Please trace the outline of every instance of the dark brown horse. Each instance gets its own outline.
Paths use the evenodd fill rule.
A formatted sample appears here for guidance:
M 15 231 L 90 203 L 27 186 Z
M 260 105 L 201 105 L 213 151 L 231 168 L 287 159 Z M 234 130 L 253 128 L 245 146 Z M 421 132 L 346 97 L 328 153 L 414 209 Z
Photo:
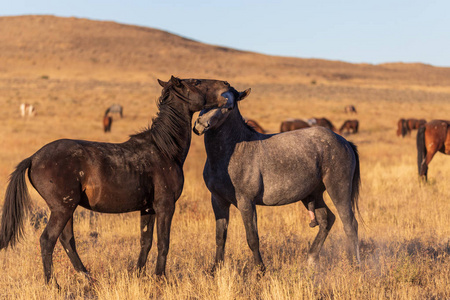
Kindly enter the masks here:
M 14 245 L 22 235 L 23 231 L 24 218 L 31 205 L 25 179 L 27 168 L 29 181 L 47 203 L 51 212 L 47 225 L 40 238 L 41 252 L 43 262 L 45 279 L 48 284 L 52 276 L 52 255 L 58 237 L 75 269 L 90 278 L 87 271 L 76 251 L 73 230 L 73 214 L 78 205 L 93 211 L 108 213 L 119 213 L 140 211 L 141 248 L 137 264 L 139 272 L 145 267 L 148 254 L 151 248 L 155 221 L 157 225 L 157 246 L 158 252 L 155 271 L 156 275 L 164 275 L 169 245 L 170 229 L 176 201 L 180 196 L 184 185 L 183 165 L 189 150 L 191 138 L 191 123 L 194 112 L 210 107 L 222 106 L 235 95 L 234 90 L 227 82 L 215 80 L 180 79 L 173 77 L 167 82 L 158 81 L 163 88 L 158 104 L 159 111 L 150 128 L 132 136 L 128 141 L 118 144 L 66 139 L 55 141 L 46 145 L 30 157 L 22 161 L 11 175 L 4 202 L 0 233 L 0 249 Z
M 105 115 L 103 119 L 103 125 L 105 134 L 106 132 L 110 132 L 111 130 L 112 121 L 112 117 L 108 115 Z
M 340 128 L 338 132 L 340 134 L 344 133 L 345 130 L 348 133 L 352 133 L 354 134 L 358 132 L 359 125 L 359 121 L 355 119 L 353 120 L 346 120 Z
M 246 124 L 250 126 L 256 131 L 260 133 L 266 133 L 266 129 L 265 131 L 255 120 L 249 119 L 247 121 L 246 119 Z
M 282 122 L 280 128 L 280 132 L 285 132 L 299 129 L 311 127 L 306 121 L 298 119 L 289 119 L 287 120 Z
M 428 166 L 431 161 L 433 157 L 438 151 L 448 155 L 450 154 L 450 121 L 440 120 L 432 120 L 419 128 L 417 135 L 418 166 L 419 175 L 422 180 L 427 181 L 427 176 Z

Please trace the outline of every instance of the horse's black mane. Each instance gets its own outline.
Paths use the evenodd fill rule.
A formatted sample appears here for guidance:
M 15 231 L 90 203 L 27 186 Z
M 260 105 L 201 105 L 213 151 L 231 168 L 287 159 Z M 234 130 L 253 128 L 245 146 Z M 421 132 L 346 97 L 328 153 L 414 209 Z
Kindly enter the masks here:
M 146 139 L 150 136 L 157 147 L 167 158 L 183 159 L 178 156 L 182 153 L 183 143 L 186 139 L 186 137 L 183 133 L 185 132 L 184 128 L 189 122 L 190 116 L 184 114 L 179 110 L 176 109 L 177 106 L 184 105 L 184 101 L 177 101 L 173 96 L 172 98 L 170 92 L 172 85 L 170 81 L 163 90 L 161 95 L 157 102 L 158 111 L 157 116 L 153 118 L 151 127 L 148 127 L 139 133 L 130 136 L 131 138 Z

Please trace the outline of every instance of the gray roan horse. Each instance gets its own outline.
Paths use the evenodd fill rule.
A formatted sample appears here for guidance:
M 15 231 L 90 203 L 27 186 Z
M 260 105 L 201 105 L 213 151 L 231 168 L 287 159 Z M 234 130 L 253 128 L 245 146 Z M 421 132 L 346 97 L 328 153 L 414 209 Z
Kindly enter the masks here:
M 306 205 L 311 201 L 315 202 L 316 219 L 319 224 L 319 231 L 308 253 L 308 261 L 312 266 L 317 262 L 320 250 L 335 220 L 335 216 L 324 202 L 323 194 L 326 189 L 338 212 L 349 240 L 348 249 L 351 256 L 359 262 L 358 227 L 354 212 L 358 209 L 358 197 L 360 182 L 359 159 L 356 146 L 326 128 L 316 127 L 276 134 L 260 134 L 245 124 L 238 108 L 237 102 L 232 99 L 222 108 L 203 110 L 195 123 L 194 132 L 199 135 L 205 133 L 204 139 L 207 156 L 203 174 L 206 185 L 212 195 L 211 199 L 216 221 L 216 255 L 214 269 L 223 261 L 229 216 L 230 204 L 236 205 L 241 214 L 245 228 L 248 245 L 252 251 L 255 263 L 261 271 L 265 270 L 259 248 L 256 210 L 255 205 L 277 206 L 301 201 Z M 250 89 L 240 93 L 234 98 L 241 100 L 249 94 Z
M 133 136 L 126 142 L 117 144 L 75 140 L 58 140 L 46 145 L 30 157 L 23 160 L 12 174 L 6 192 L 0 231 L 0 249 L 14 245 L 22 235 L 24 218 L 31 204 L 25 180 L 25 174 L 27 169 L 30 182 L 48 204 L 51 214 L 47 225 L 40 238 L 41 252 L 46 283 L 52 278 L 52 255 L 58 237 L 75 269 L 90 278 L 76 251 L 73 229 L 73 214 L 77 206 L 104 213 L 121 213 L 135 211 L 141 211 L 141 248 L 137 264 L 138 271 L 145 267 L 148 254 L 151 249 L 155 219 L 157 224 L 157 245 L 158 251 L 155 274 L 164 275 L 167 255 L 169 248 L 170 229 L 176 201 L 180 196 L 184 183 L 183 166 L 190 146 L 192 117 L 194 113 L 208 107 L 226 105 L 228 97 L 236 95 L 235 91 L 226 81 L 189 79 L 181 80 L 173 76 L 169 82 L 158 81 L 163 88 L 158 104 L 159 111 L 150 128 Z

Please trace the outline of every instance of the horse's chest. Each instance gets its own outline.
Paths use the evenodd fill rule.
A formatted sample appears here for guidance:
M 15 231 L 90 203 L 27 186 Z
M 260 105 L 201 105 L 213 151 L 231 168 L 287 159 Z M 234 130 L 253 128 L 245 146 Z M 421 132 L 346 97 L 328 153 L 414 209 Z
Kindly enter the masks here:
M 225 168 L 217 168 L 216 166 L 206 163 L 204 170 L 203 175 L 205 183 L 209 191 L 214 194 L 218 195 L 224 198 L 234 198 L 234 188 L 229 175 Z

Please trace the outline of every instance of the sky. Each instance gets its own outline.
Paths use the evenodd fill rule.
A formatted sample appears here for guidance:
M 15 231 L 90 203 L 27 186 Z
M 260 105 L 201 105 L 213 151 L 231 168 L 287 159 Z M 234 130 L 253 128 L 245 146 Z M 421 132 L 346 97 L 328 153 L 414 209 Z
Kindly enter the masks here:
M 378 64 L 392 62 L 423 63 L 450 68 L 450 1 L 446 0 L 306 0 L 229 0 L 225 1 L 205 0 L 80 0 L 73 1 L 61 0 L 2 0 L 0 16 L 10 16 L 36 14 L 45 14 L 66 17 L 76 17 L 149 27 L 166 31 L 204 43 L 272 55 L 345 61 L 345 62 Z

